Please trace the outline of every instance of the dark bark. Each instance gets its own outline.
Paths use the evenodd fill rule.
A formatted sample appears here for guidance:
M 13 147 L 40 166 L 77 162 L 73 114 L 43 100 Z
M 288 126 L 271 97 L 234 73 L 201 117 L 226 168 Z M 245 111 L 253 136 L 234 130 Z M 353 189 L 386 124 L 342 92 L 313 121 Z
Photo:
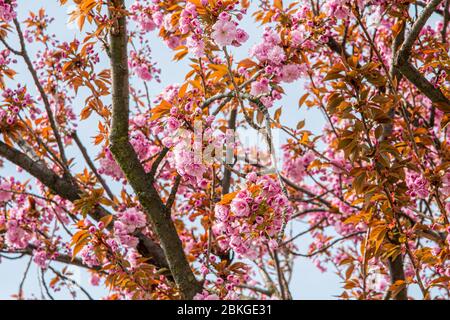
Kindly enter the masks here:
M 403 281 L 405 280 L 405 276 L 403 267 L 404 263 L 403 262 L 403 258 L 401 254 L 399 254 L 395 259 L 389 258 L 388 260 L 388 264 L 390 273 L 391 283 L 393 284 L 397 281 Z M 408 299 L 407 294 L 407 288 L 405 283 L 404 288 L 402 288 L 395 296 L 391 297 L 396 300 L 406 300 Z
M 395 67 L 413 84 L 426 96 L 434 103 L 436 107 L 446 112 L 450 112 L 450 100 L 437 88 L 432 85 L 409 61 L 412 49 L 422 29 L 428 20 L 442 0 L 433 0 L 427 4 L 419 17 L 414 23 L 410 31 L 398 52 L 395 59 Z
M 0 142 L 0 156 L 8 160 L 21 168 L 37 179 L 47 187 L 54 193 L 67 200 L 73 202 L 80 199 L 80 194 L 82 193 L 78 186 L 73 184 L 69 179 L 61 177 L 47 167 L 43 161 L 35 161 L 23 153 L 1 141 Z M 137 236 L 140 240 L 138 248 L 141 254 L 146 257 L 150 258 L 150 262 L 156 266 L 162 268 L 168 267 L 164 254 L 160 246 L 150 239 L 138 232 Z M 109 214 L 103 207 L 97 205 L 97 208 L 89 212 L 89 214 L 94 220 L 98 221 L 103 217 Z
M 392 44 L 392 48 L 393 56 L 390 70 L 389 71 L 391 79 L 396 79 L 396 83 L 397 87 L 390 89 L 394 94 L 397 89 L 398 85 L 402 78 L 402 74 L 399 69 L 395 65 L 395 56 L 400 47 L 403 43 L 405 39 L 405 25 L 403 24 L 402 28 L 396 36 Z M 397 280 L 405 281 L 404 266 L 403 259 L 401 253 L 396 259 L 388 258 L 387 263 L 388 263 L 389 271 L 391 282 L 393 285 Z M 380 136 L 380 141 L 386 140 L 392 133 L 393 125 L 392 121 L 391 121 L 386 124 L 383 124 L 383 133 L 381 137 Z M 407 300 L 407 286 L 405 285 L 393 298 L 397 300 Z M 391 108 L 389 111 L 389 115 L 392 120 L 395 116 L 395 108 Z M 391 292 L 389 292 L 387 297 L 391 297 Z
M 395 38 L 392 45 L 393 59 L 391 66 L 390 73 L 391 78 L 396 79 L 398 84 L 403 76 L 413 84 L 439 108 L 449 112 L 450 105 L 448 100 L 439 89 L 434 87 L 408 60 L 409 60 L 413 46 L 426 22 L 436 9 L 436 8 L 442 0 L 433 0 L 427 4 L 419 17 L 414 23 L 406 38 L 405 35 L 405 25 Z M 404 266 L 403 256 L 400 253 L 395 259 L 389 258 L 388 262 L 391 284 L 393 284 L 397 281 L 405 281 Z M 400 289 L 393 298 L 397 300 L 407 300 L 407 285 Z M 382 140 L 386 139 L 392 133 L 392 124 L 384 125 Z M 396 110 L 392 109 L 389 114 L 393 117 Z M 391 88 L 395 90 L 398 88 Z
M 110 136 L 110 149 L 115 159 L 121 168 L 134 191 L 152 224 L 154 230 L 159 239 L 173 277 L 184 298 L 191 299 L 201 290 L 201 285 L 196 279 L 185 256 L 181 241 L 171 217 L 171 212 L 166 208 L 152 183 L 153 177 L 148 177 L 132 146 L 129 141 L 128 127 L 129 119 L 129 73 L 128 68 L 127 45 L 128 40 L 127 36 L 126 17 L 120 12 L 125 8 L 123 0 L 111 0 L 110 5 L 110 17 L 113 23 L 110 34 L 111 65 L 112 73 L 112 124 Z
M 413 84 L 426 96 L 434 103 L 437 108 L 445 112 L 450 112 L 450 102 L 441 91 L 437 88 L 429 81 L 413 66 L 409 63 L 401 59 L 397 59 L 397 66 L 401 73 Z

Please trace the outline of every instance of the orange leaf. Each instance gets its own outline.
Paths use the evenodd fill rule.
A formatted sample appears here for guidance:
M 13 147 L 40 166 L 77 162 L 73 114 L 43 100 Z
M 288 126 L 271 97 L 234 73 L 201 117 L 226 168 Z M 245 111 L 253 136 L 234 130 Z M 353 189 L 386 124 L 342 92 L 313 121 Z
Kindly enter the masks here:
M 165 100 L 162 100 L 160 104 L 151 110 L 152 115 L 151 120 L 155 120 L 161 118 L 164 114 L 168 113 L 170 109 L 172 106 L 170 103 Z
M 255 62 L 250 59 L 243 59 L 245 60 L 241 60 L 238 64 L 238 67 L 250 68 L 257 65 Z
M 223 205 L 227 205 L 231 203 L 231 202 L 234 198 L 238 192 L 231 192 L 233 193 L 229 193 L 225 195 L 224 195 L 219 203 L 219 204 Z
M 113 215 L 109 215 L 105 216 L 100 219 L 103 224 L 104 224 L 104 228 L 105 228 L 111 223 L 113 219 Z

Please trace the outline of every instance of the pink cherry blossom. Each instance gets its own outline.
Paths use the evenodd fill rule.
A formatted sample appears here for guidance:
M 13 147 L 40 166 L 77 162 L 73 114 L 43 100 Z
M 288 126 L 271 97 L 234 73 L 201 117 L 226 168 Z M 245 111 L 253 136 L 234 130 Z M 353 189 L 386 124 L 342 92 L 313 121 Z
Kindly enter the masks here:
M 232 21 L 220 20 L 218 20 L 213 26 L 213 31 L 211 34 L 212 37 L 217 44 L 222 47 L 224 46 L 231 45 L 234 40 L 236 40 L 237 35 L 237 31 L 236 26 Z
M 253 82 L 251 85 L 251 90 L 250 92 L 251 94 L 256 96 L 267 93 L 270 91 L 269 86 L 269 80 L 265 78 L 263 78 L 258 81 Z
M 290 64 L 283 66 L 281 72 L 281 80 L 289 83 L 294 81 L 298 79 L 301 75 L 305 73 L 304 67 L 300 65 L 296 64 Z

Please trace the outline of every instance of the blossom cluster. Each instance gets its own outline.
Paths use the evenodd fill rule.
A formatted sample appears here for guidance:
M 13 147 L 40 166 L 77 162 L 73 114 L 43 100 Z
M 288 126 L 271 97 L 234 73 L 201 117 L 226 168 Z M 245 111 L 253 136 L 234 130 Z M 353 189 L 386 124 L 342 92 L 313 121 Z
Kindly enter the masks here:
M 14 190 L 15 186 L 20 185 L 17 181 L 15 181 L 14 177 L 10 177 L 9 179 L 3 177 L 0 181 L 0 203 L 4 204 L 9 201 L 13 198 L 13 193 L 9 191 Z
M 130 120 L 133 131 L 130 137 L 130 142 L 137 154 L 139 159 L 143 162 L 144 168 L 147 172 L 151 170 L 152 162 L 148 160 L 153 159 L 160 152 L 161 148 L 151 142 L 148 137 L 139 129 L 151 124 L 147 116 L 138 115 Z M 124 179 L 125 177 L 122 171 L 117 163 L 108 147 L 105 147 L 99 156 L 99 173 L 107 175 L 118 181 Z
M 8 125 L 12 125 L 16 121 L 20 111 L 32 106 L 33 102 L 31 95 L 26 91 L 26 87 L 22 86 L 19 83 L 17 89 L 11 90 L 13 89 L 8 88 L 3 91 L 2 96 L 4 100 L 3 108 L 0 109 L 0 121 L 5 121 Z
M 211 34 L 211 36 L 218 45 L 222 47 L 229 45 L 233 45 L 238 46 L 242 44 L 247 41 L 249 37 L 247 33 L 242 29 L 237 27 L 237 23 L 231 19 L 231 15 L 224 11 L 218 16 L 218 19 L 212 27 L 213 31 Z M 238 19 L 242 19 L 242 14 L 238 15 Z
M 84 246 L 82 250 L 80 251 L 80 255 L 82 262 L 90 268 L 98 266 L 101 264 L 95 251 L 95 247 L 92 243 L 88 243 L 88 244 Z
M 292 209 L 277 180 L 271 176 L 265 176 L 257 177 L 256 173 L 252 173 L 247 176 L 247 184 L 245 188 L 231 194 L 226 195 L 222 201 L 215 206 L 215 217 L 218 221 L 213 227 L 219 246 L 223 249 L 232 249 L 241 257 L 253 258 L 257 257 L 260 250 L 265 251 L 267 245 L 273 249 L 277 247 L 277 238 L 282 228 L 284 221 L 288 220 L 292 213 Z
M 101 153 L 101 157 L 99 161 L 99 168 L 98 170 L 100 174 L 104 174 L 111 177 L 116 180 L 120 180 L 124 178 L 125 177 L 119 166 L 113 157 L 113 156 L 109 148 L 105 148 L 103 152 Z
M 214 146 L 217 148 L 221 148 L 222 135 L 213 137 L 211 128 L 206 128 L 202 136 L 209 136 L 209 139 L 203 139 L 199 141 L 195 140 L 196 135 L 192 132 L 185 129 L 180 130 L 177 137 L 165 140 L 166 146 L 172 146 L 171 161 L 179 174 L 195 185 L 202 186 L 203 176 L 207 172 L 208 168 L 207 164 L 208 160 L 203 153 L 207 145 Z M 172 130 L 177 126 L 175 118 L 168 118 L 168 129 Z M 211 118 L 205 121 L 206 124 L 210 124 Z
M 136 0 L 130 7 L 130 11 L 132 19 L 139 25 L 141 33 L 151 32 L 157 28 L 162 28 L 167 34 L 167 38 L 165 41 L 169 48 L 174 49 L 180 46 L 182 43 L 181 37 L 178 35 L 174 35 L 177 28 L 172 25 L 172 14 L 164 14 L 160 9 L 158 5 L 147 0 Z
M 288 173 L 290 178 L 295 182 L 300 182 L 304 179 L 307 174 L 308 167 L 313 161 L 316 157 L 314 153 L 309 150 L 305 152 L 301 155 L 293 155 L 289 149 L 284 146 L 286 150 L 285 153 L 283 165 L 283 170 Z
M 130 12 L 134 21 L 139 24 L 140 27 L 143 31 L 148 32 L 155 30 L 156 27 L 160 27 L 163 21 L 163 17 L 162 13 L 158 11 L 158 6 L 151 4 L 147 1 L 142 1 L 136 0 L 130 7 Z
M 155 63 L 150 62 L 148 58 L 150 55 L 150 53 L 140 54 L 135 51 L 131 51 L 129 58 L 129 65 L 130 69 L 134 71 L 138 77 L 145 81 L 150 81 L 153 79 L 159 81 L 159 77 L 160 69 L 156 68 Z
M 195 159 L 195 152 L 191 146 L 191 139 L 189 139 L 193 134 L 189 134 L 189 135 L 188 139 L 181 138 L 175 146 L 173 150 L 175 167 L 180 175 L 186 177 L 194 183 L 196 183 L 202 179 L 204 174 L 207 170 L 206 166 L 200 161 Z M 198 147 L 201 148 L 201 145 Z
M 114 223 L 114 233 L 118 240 L 122 245 L 126 247 L 135 248 L 138 243 L 138 239 L 131 234 L 137 229 L 144 228 L 146 225 L 146 217 L 144 213 L 136 208 L 132 207 L 134 208 L 129 208 L 123 211 L 118 214 L 118 219 Z
M 429 193 L 429 184 L 427 180 L 420 174 L 415 172 L 409 171 L 408 170 L 406 177 L 406 183 L 408 187 L 408 194 L 413 198 L 425 199 L 428 197 Z
M 283 46 L 282 40 L 280 34 L 268 27 L 266 27 L 263 34 L 262 41 L 251 48 L 250 55 L 256 58 L 259 62 L 261 67 L 265 71 L 265 75 L 251 84 L 251 95 L 260 96 L 260 101 L 267 107 L 271 107 L 274 101 L 281 99 L 281 95 L 279 91 L 270 89 L 270 83 L 278 84 L 281 82 L 290 83 L 298 79 L 303 75 L 305 75 L 307 70 L 305 64 L 302 64 L 289 62 L 289 57 Z
M 217 45 L 221 47 L 229 45 L 238 46 L 247 41 L 249 36 L 243 29 L 238 27 L 238 23 L 233 20 L 233 15 L 238 21 L 242 19 L 247 9 L 235 9 L 235 3 L 230 3 L 224 8 L 222 2 L 218 2 L 214 8 L 209 8 L 212 5 L 206 1 L 201 1 L 198 5 L 211 9 L 212 16 L 206 18 L 200 15 L 196 4 L 192 2 L 186 2 L 185 6 L 181 11 L 179 17 L 175 17 L 168 8 L 167 13 L 158 5 L 145 0 L 137 0 L 130 8 L 132 18 L 140 27 L 142 33 L 149 32 L 159 28 L 165 35 L 165 41 L 169 48 L 176 49 L 183 45 L 196 57 L 203 57 L 208 40 L 205 36 L 205 31 L 210 30 L 211 38 Z M 211 26 L 203 21 L 211 20 L 215 21 Z
M 23 213 L 23 211 L 17 210 L 11 210 L 11 216 L 6 223 L 2 223 L 2 218 L 0 218 L 0 224 L 5 224 L 7 231 L 5 238 L 6 244 L 12 248 L 20 249 L 24 249 L 28 246 L 29 242 L 32 238 L 32 235 L 24 229 L 24 226 L 19 222 L 21 221 L 20 217 Z
M 162 144 L 171 151 L 168 154 L 168 165 L 177 170 L 178 174 L 186 180 L 194 185 L 200 185 L 203 179 L 203 175 L 207 172 L 208 164 L 208 159 L 204 156 L 204 152 L 207 147 L 222 147 L 223 134 L 214 135 L 215 130 L 212 126 L 215 117 L 202 114 L 202 110 L 197 105 L 197 101 L 193 98 L 189 98 L 185 101 L 179 97 L 179 85 L 172 85 L 165 88 L 156 101 L 171 105 L 167 116 L 151 123 L 152 129 L 152 133 L 156 136 L 161 137 Z
M 275 31 L 268 27 L 264 30 L 262 42 L 253 46 L 250 51 L 250 55 L 255 57 L 265 68 L 266 73 L 271 76 L 276 78 L 279 81 L 288 82 L 292 82 L 297 79 L 303 74 L 305 73 L 305 65 L 294 64 L 288 62 L 288 57 L 282 45 L 282 41 L 280 35 Z
M 15 18 L 16 18 L 16 12 L 14 11 L 17 6 L 17 4 L 16 0 L 9 0 L 11 1 L 4 0 L 0 0 L 0 19 L 6 22 L 9 22 Z

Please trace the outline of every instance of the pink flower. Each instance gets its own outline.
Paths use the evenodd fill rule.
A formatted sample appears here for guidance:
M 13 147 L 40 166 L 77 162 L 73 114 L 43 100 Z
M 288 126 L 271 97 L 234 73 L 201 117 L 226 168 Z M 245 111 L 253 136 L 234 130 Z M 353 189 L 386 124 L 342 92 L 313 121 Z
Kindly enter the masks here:
M 297 64 L 289 64 L 284 66 L 283 65 L 281 72 L 281 80 L 289 83 L 294 81 L 298 79 L 304 72 L 304 68 L 301 66 Z
M 18 222 L 15 220 L 9 220 L 6 225 L 7 226 L 7 230 L 5 238 L 6 242 L 7 245 L 13 248 L 22 249 L 26 248 L 28 245 L 31 238 L 31 235 L 22 228 L 20 227 Z
M 156 25 L 153 20 L 152 17 L 146 16 L 145 16 L 141 18 L 139 22 L 143 30 L 149 32 L 149 31 L 153 31 L 156 27 Z
M 270 62 L 271 63 L 277 65 L 281 64 L 285 59 L 286 57 L 283 48 L 279 46 L 273 46 L 268 52 L 267 57 Z
M 226 22 L 230 20 L 231 17 L 230 16 L 227 12 L 224 11 L 220 13 L 218 17 L 219 20 L 224 21 Z
M 309 150 L 303 155 L 302 160 L 302 162 L 306 169 L 312 162 L 313 162 L 316 157 L 315 153 L 313 151 Z
M 158 11 L 158 12 L 153 13 L 152 18 L 154 23 L 159 27 L 162 25 L 163 21 L 163 15 L 162 13 Z
M 221 204 L 216 205 L 215 210 L 215 214 L 217 221 L 213 227 L 214 234 L 218 235 L 218 246 L 224 250 L 231 248 L 238 256 L 253 259 L 267 250 L 267 245 L 275 248 L 277 243 L 274 239 L 278 235 L 282 228 L 283 221 L 288 221 L 293 211 L 277 180 L 270 176 L 254 177 L 248 176 L 247 186 L 259 186 L 255 189 L 243 189 L 239 191 L 229 205 Z M 262 205 L 265 210 L 260 210 Z
M 184 11 L 188 14 L 193 15 L 191 16 L 196 17 L 198 15 L 197 10 L 197 8 L 195 4 L 191 2 L 187 2 L 186 5 L 185 9 L 182 11 Z
M 196 163 L 189 163 L 185 168 L 189 174 L 190 175 L 198 179 L 197 180 L 197 181 L 202 179 L 203 178 L 203 174 L 206 172 L 206 168 L 204 165 Z
M 255 57 L 261 62 L 265 62 L 268 58 L 268 52 L 270 48 L 269 44 L 263 42 L 252 47 L 250 51 L 250 55 Z
M 237 35 L 237 31 L 236 27 L 234 23 L 230 21 L 218 20 L 213 26 L 213 31 L 211 35 L 213 39 L 218 45 L 222 47 L 227 45 L 231 45 L 234 40 L 236 40 Z
M 208 180 L 206 179 L 201 179 L 198 183 L 198 185 L 200 188 L 205 190 L 207 188 L 208 184 Z
M 179 120 L 173 117 L 169 117 L 167 121 L 167 128 L 170 133 L 172 133 L 176 131 L 180 126 L 180 124 Z
M 114 224 L 114 231 L 116 238 L 120 244 L 121 244 L 126 247 L 132 248 L 136 247 L 138 243 L 138 239 L 130 234 L 130 233 L 134 232 L 135 228 L 134 226 L 130 225 L 127 224 L 120 221 L 115 221 Z
M 114 232 L 118 240 L 123 246 L 132 248 L 136 247 L 138 243 L 138 239 L 130 234 L 134 232 L 138 228 L 142 228 L 146 226 L 146 217 L 144 213 L 140 211 L 135 208 L 130 208 L 118 214 L 118 220 L 114 222 Z
M 137 228 L 141 228 L 146 226 L 146 217 L 144 213 L 140 211 L 135 208 L 129 208 L 119 214 L 119 221 L 126 225 L 130 231 L 128 232 L 132 232 Z
M 271 29 L 266 29 L 264 32 L 263 36 L 264 40 L 269 46 L 278 45 L 281 41 L 280 35 L 278 33 Z
M 0 190 L 1 188 L 0 195 L 0 202 L 6 202 L 12 199 L 13 194 L 10 192 L 4 190 L 11 190 L 11 183 L 7 181 L 2 181 L 2 182 L 0 185 Z
M 348 0 L 330 0 L 325 3 L 325 8 L 328 12 L 328 15 L 331 16 L 335 17 L 338 19 L 342 19 L 347 18 L 350 13 L 350 5 Z
M 260 98 L 261 103 L 265 106 L 265 107 L 270 108 L 273 106 L 273 98 L 268 96 L 264 96 Z
M 123 246 L 131 248 L 136 248 L 139 242 L 138 238 L 135 237 L 130 235 L 120 235 L 119 238 L 120 241 Z
M 245 200 L 237 198 L 234 198 L 230 205 L 231 209 L 232 212 L 237 216 L 248 216 L 250 213 L 250 209 L 248 204 Z
M 169 48 L 173 50 L 180 46 L 181 45 L 181 41 L 179 37 L 175 36 L 172 36 L 165 40 L 165 42 Z
M 421 175 L 417 173 L 409 171 L 408 170 L 406 177 L 406 183 L 408 187 L 408 194 L 413 198 L 425 199 L 428 197 L 429 193 L 429 184 L 427 180 Z
M 196 294 L 193 299 L 194 300 L 219 300 L 220 298 L 215 294 L 210 294 L 208 291 L 204 290 L 202 291 L 204 292 Z
M 139 77 L 143 80 L 148 81 L 152 80 L 152 75 L 149 71 L 148 67 L 144 65 L 140 65 L 142 66 L 139 66 L 135 69 L 138 76 Z
M 84 248 L 80 251 L 80 255 L 83 262 L 85 264 L 89 267 L 99 266 L 100 262 L 97 257 L 93 246 L 91 243 L 90 243 L 83 247 Z
M 190 25 L 191 21 L 190 19 L 186 17 L 182 17 L 179 21 L 179 29 L 182 34 L 187 34 L 190 30 Z
M 227 207 L 223 205 L 217 204 L 214 209 L 215 215 L 216 218 L 221 221 L 225 221 L 227 218 L 229 214 L 229 212 L 228 207 Z
M 130 69 L 134 70 L 137 76 L 143 80 L 148 81 L 152 80 L 155 76 L 158 80 L 158 73 L 160 72 L 144 53 L 139 54 L 135 51 L 131 51 L 130 54 L 129 62 L 128 62 Z
M 297 29 L 291 31 L 291 40 L 293 45 L 297 46 L 301 44 L 303 40 L 303 35 L 301 31 Z
M 0 19 L 6 22 L 8 22 L 16 18 L 16 13 L 13 9 L 18 6 L 17 5 L 16 0 L 12 0 L 8 2 L 4 0 L 0 0 Z
M 196 158 L 193 151 L 191 151 L 191 147 L 187 144 L 180 141 L 174 148 L 174 158 L 175 166 L 179 174 L 188 178 L 191 179 L 193 183 L 195 183 L 203 178 L 203 175 L 207 170 L 206 166 L 201 162 L 201 158 L 199 159 Z M 196 163 L 197 160 L 201 163 Z
M 269 86 L 269 80 L 265 78 L 262 78 L 262 79 L 258 81 L 254 81 L 251 85 L 251 89 L 250 93 L 255 96 L 256 96 L 267 93 L 270 91 Z
M 256 182 L 258 177 L 256 173 L 255 172 L 251 172 L 247 174 L 246 177 L 247 180 L 254 183 L 255 182 Z
M 288 154 L 286 157 L 287 161 L 283 164 L 283 168 L 288 174 L 290 178 L 297 182 L 302 181 L 307 172 L 307 168 L 314 158 L 314 154 L 309 151 L 303 156 L 295 158 L 291 158 Z
M 191 52 L 197 57 L 201 57 L 204 56 L 204 52 L 205 46 L 203 40 L 199 39 L 198 40 L 193 37 L 188 37 L 186 43 L 186 45 L 190 51 Z
M 101 280 L 99 276 L 95 273 L 93 273 L 92 275 L 91 273 L 90 284 L 94 286 L 98 286 L 100 284 L 100 280 Z
M 113 157 L 109 149 L 105 149 L 104 155 L 105 156 L 100 159 L 99 163 L 100 163 L 99 173 L 107 175 L 112 177 L 116 180 L 120 180 L 120 179 L 124 178 L 124 175 L 120 168 L 113 158 Z
M 236 36 L 236 40 L 241 44 L 247 41 L 249 37 L 249 35 L 242 29 L 237 29 Z
M 33 260 L 40 268 L 45 269 L 47 268 L 48 264 L 47 253 L 43 250 L 33 250 Z

